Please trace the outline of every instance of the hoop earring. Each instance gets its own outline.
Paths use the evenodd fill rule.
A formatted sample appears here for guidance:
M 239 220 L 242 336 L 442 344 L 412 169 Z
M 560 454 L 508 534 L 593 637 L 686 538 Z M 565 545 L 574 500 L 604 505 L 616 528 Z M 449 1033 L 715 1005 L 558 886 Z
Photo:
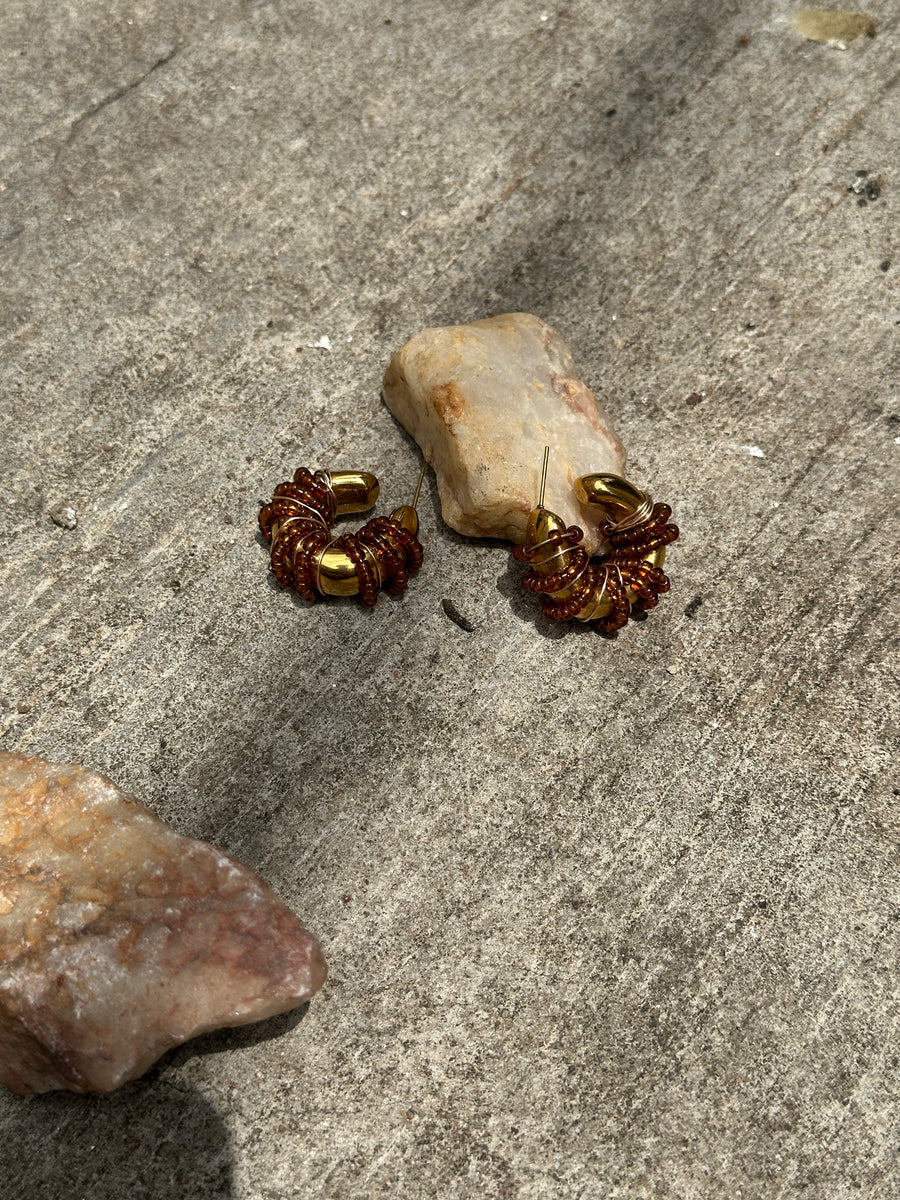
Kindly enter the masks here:
M 529 516 L 526 544 L 513 550 L 515 559 L 532 567 L 522 580 L 523 588 L 542 596 L 544 613 L 548 620 L 594 622 L 599 632 L 612 632 L 624 626 L 632 612 L 655 608 L 660 595 L 670 590 L 669 579 L 662 570 L 666 546 L 679 538 L 678 526 L 668 523 L 672 508 L 664 504 L 654 504 L 650 496 L 614 474 L 588 474 L 576 480 L 574 491 L 580 503 L 599 506 L 606 516 L 599 528 L 611 551 L 601 560 L 592 560 L 581 546 L 584 534 L 578 526 L 567 527 L 562 519 L 544 506 L 549 447 L 545 447 L 539 501 Z
M 259 524 L 262 534 L 271 545 L 270 561 L 273 574 L 283 586 L 295 588 L 309 602 L 320 596 L 359 596 L 364 606 L 375 607 L 381 586 L 396 596 L 404 594 L 411 574 L 420 570 L 424 552 L 418 538 L 419 523 L 416 508 L 425 470 L 423 466 L 412 504 L 399 506 L 387 517 L 375 517 L 356 533 L 332 537 L 331 528 L 337 516 L 368 510 L 377 500 L 380 489 L 377 477 L 365 471 L 313 472 L 301 467 L 296 470 L 292 479 L 276 486 L 272 501 L 260 511 Z

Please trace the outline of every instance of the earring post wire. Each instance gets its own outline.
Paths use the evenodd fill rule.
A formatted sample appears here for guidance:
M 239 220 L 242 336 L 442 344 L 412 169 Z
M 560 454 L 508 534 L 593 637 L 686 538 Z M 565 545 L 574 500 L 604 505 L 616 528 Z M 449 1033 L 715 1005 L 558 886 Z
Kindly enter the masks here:
M 420 492 L 427 468 L 427 463 L 422 467 L 411 506 L 416 511 Z
M 544 450 L 540 490 L 538 504 L 538 508 L 543 509 L 544 507 L 545 490 L 548 467 L 549 454 L 550 450 L 549 446 L 545 446 Z

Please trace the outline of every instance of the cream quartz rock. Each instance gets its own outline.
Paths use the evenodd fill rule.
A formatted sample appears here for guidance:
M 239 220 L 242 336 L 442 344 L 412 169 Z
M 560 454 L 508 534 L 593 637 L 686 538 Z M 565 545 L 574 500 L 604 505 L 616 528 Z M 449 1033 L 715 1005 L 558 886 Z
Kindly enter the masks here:
M 107 1092 L 143 1073 L 165 1050 L 207 1030 L 252 1022 L 292 1009 L 310 998 L 324 982 L 327 968 L 315 937 L 253 872 L 213 846 L 178 835 L 145 807 L 100 776 L 76 765 L 61 766 L 33 757 L 0 752 L 0 1082 L 19 1094 L 60 1089 Z
M 597 516 L 577 503 L 572 489 L 577 476 L 592 472 L 624 473 L 624 450 L 601 403 L 578 377 L 567 345 L 551 327 L 532 314 L 512 313 L 462 325 L 422 330 L 393 356 L 384 378 L 383 395 L 388 408 L 418 443 L 427 462 L 435 469 L 444 520 L 460 534 L 524 542 L 528 516 L 538 499 L 543 447 L 551 447 L 545 504 L 571 524 L 579 524 L 585 531 L 585 546 L 592 554 L 603 546 L 596 532 Z

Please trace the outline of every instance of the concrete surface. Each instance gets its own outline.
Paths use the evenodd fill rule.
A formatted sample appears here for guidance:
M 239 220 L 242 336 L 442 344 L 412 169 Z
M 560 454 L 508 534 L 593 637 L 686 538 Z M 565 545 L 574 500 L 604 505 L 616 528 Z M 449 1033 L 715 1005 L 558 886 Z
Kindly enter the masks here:
M 406 3 L 87 0 L 55 7 L 25 0 L 0 10 L 4 142 L 2 176 L 2 745 L 100 768 L 185 833 L 214 840 L 258 869 L 323 939 L 333 976 L 301 1018 L 203 1039 L 111 1098 L 0 1098 L 0 1196 L 8 1198 L 569 1197 L 898 1197 L 898 853 L 897 688 L 898 292 L 897 8 L 878 0 L 879 35 L 840 53 L 792 35 L 786 9 L 769 2 L 410 0 Z M 630 477 L 672 503 L 684 536 L 670 557 L 673 591 L 653 616 L 611 640 L 542 623 L 504 546 L 465 541 L 441 525 L 431 488 L 422 507 L 428 562 L 401 603 L 303 605 L 271 585 L 254 527 L 258 502 L 298 464 L 366 467 L 381 476 L 385 509 L 409 496 L 418 454 L 379 401 L 379 380 L 392 351 L 421 327 L 516 309 L 535 312 L 564 333 L 584 378 L 605 398 L 630 455 Z M 847 189 L 860 169 L 880 177 L 881 197 L 861 207 Z M 60 501 L 79 514 L 71 532 L 47 518 Z M 445 597 L 478 627 L 468 634 L 446 618 Z

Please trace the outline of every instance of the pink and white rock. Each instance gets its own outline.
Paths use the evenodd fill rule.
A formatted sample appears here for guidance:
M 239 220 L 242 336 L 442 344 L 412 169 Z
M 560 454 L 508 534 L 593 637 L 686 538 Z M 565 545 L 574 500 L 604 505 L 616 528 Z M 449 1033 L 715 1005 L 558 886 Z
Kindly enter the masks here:
M 142 804 L 99 775 L 79 766 L 53 764 L 39 758 L 0 752 L 0 1082 L 19 1094 L 60 1089 L 107 1092 L 140 1075 L 167 1049 L 207 1030 L 257 1021 L 305 1003 L 322 984 L 328 971 L 316 938 L 252 871 L 209 844 L 179 836 Z
M 551 446 L 545 504 L 567 521 L 585 529 L 585 546 L 593 553 L 602 545 L 596 534 L 596 515 L 578 505 L 572 489 L 576 477 L 591 472 L 624 473 L 624 451 L 604 409 L 576 374 L 570 351 L 558 334 L 535 315 L 516 312 L 463 325 L 422 330 L 393 356 L 384 378 L 383 395 L 388 408 L 417 442 L 436 475 L 444 520 L 454 529 L 467 536 L 489 536 L 524 542 L 528 515 L 537 502 L 544 445 Z

